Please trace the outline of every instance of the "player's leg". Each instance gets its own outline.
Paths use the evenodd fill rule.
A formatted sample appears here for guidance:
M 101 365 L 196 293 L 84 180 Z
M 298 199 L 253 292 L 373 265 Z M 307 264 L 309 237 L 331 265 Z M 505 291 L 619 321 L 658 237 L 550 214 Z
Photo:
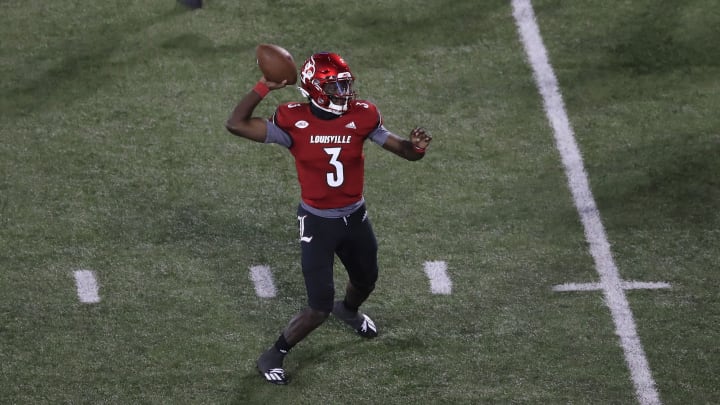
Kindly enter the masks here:
M 319 249 L 321 242 L 320 237 L 316 240 L 302 243 L 302 268 L 308 299 L 308 306 L 292 318 L 280 336 L 285 339 L 287 345 L 286 352 L 302 340 L 325 321 L 332 310 L 334 295 L 333 266 L 334 256 L 332 249 Z
M 337 251 L 338 256 L 343 264 L 349 276 L 349 280 L 344 299 L 346 306 L 351 310 L 357 310 L 373 291 L 378 277 L 378 250 L 377 239 L 364 206 L 350 216 L 348 220 L 348 233 Z
M 334 304 L 333 314 L 355 329 L 357 333 L 364 337 L 372 338 L 377 336 L 377 329 L 373 321 L 366 315 L 359 311 L 359 307 L 364 303 L 374 289 L 378 276 L 377 252 L 378 250 L 376 238 L 364 207 L 362 207 L 348 219 L 349 233 L 337 251 L 339 257 L 347 271 L 349 278 L 344 299 Z
M 280 335 L 274 345 L 264 352 L 257 361 L 257 368 L 267 381 L 272 383 L 281 385 L 286 384 L 289 380 L 283 367 L 284 358 L 293 346 L 303 339 L 326 320 L 329 315 L 329 311 L 319 311 L 308 307 L 303 310 L 292 318 L 286 328 Z
M 332 310 L 334 295 L 333 268 L 335 239 L 332 234 L 332 221 L 326 219 L 308 215 L 299 212 L 299 226 L 301 230 L 301 261 L 308 299 L 308 306 L 293 317 L 278 338 L 274 345 L 261 355 L 257 363 L 258 369 L 268 382 L 279 384 L 286 384 L 288 379 L 282 366 L 285 355 L 298 343 L 324 322 Z

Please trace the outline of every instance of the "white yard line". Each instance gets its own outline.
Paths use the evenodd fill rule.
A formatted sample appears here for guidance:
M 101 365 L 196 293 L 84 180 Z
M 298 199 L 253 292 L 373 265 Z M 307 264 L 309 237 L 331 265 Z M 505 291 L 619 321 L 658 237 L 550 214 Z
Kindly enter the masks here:
M 272 298 L 276 296 L 276 291 L 270 267 L 266 265 L 259 265 L 250 267 L 250 277 L 253 282 L 257 296 L 263 298 Z
M 430 282 L 430 288 L 432 293 L 435 294 L 449 295 L 452 291 L 452 282 L 447 273 L 447 264 L 443 261 L 429 261 L 424 263 L 425 272 Z
M 559 150 L 575 205 L 580 216 L 600 280 L 606 303 L 610 310 L 631 375 L 638 401 L 642 404 L 661 404 L 645 353 L 640 341 L 632 312 L 623 288 L 623 284 L 611 253 L 610 248 L 600 216 L 590 189 L 583 163 L 564 105 L 557 80 L 548 58 L 547 52 L 542 40 L 530 0 L 512 0 L 513 13 L 524 48 L 533 71 L 538 88 L 543 100 L 547 117 L 553 129 L 557 149 Z
M 81 303 L 96 303 L 100 302 L 99 289 L 94 272 L 90 270 L 79 270 L 74 272 L 74 275 L 76 283 L 77 295 Z
M 559 285 L 553 287 L 553 291 L 559 292 L 582 291 L 596 291 L 605 289 L 600 283 L 567 283 Z M 623 281 L 621 285 L 624 290 L 633 289 L 660 289 L 671 288 L 671 284 L 664 282 L 650 282 L 628 281 Z

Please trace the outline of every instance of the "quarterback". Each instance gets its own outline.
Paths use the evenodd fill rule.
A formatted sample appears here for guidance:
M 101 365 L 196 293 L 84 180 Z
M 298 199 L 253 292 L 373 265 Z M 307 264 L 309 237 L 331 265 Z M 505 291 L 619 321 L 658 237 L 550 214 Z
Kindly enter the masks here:
M 358 310 L 374 289 L 378 278 L 377 241 L 370 222 L 363 195 L 364 179 L 364 143 L 368 140 L 407 160 L 416 161 L 423 157 L 432 138 L 426 130 L 419 127 L 412 129 L 407 140 L 385 129 L 379 109 L 371 102 L 357 99 L 353 86 L 355 77 L 345 61 L 335 53 L 323 52 L 311 55 L 301 67 L 299 89 L 308 101 L 286 103 L 279 106 L 270 119 L 252 116 L 254 109 L 270 91 L 285 87 L 285 82 L 273 82 L 262 77 L 250 92 L 238 102 L 226 124 L 227 130 L 234 134 L 257 142 L 278 144 L 288 149 L 294 158 L 301 195 L 297 216 L 300 237 L 301 265 L 307 293 L 307 307 L 292 317 L 273 345 L 259 356 L 256 364 L 261 376 L 270 383 L 287 384 L 288 378 L 282 361 L 292 348 L 326 320 L 331 314 L 349 326 L 363 338 L 375 338 L 379 333 L 371 317 Z M 344 299 L 335 301 L 333 265 L 336 254 L 349 274 Z

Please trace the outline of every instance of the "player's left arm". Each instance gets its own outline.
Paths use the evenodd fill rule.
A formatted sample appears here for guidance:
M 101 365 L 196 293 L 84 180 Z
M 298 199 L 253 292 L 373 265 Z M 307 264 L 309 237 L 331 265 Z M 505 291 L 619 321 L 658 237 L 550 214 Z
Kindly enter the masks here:
M 392 133 L 390 133 L 382 147 L 387 150 L 394 153 L 399 156 L 411 161 L 415 161 L 424 157 L 426 150 L 432 140 L 432 137 L 428 131 L 421 127 L 417 127 L 412 130 L 408 139 L 404 139 Z

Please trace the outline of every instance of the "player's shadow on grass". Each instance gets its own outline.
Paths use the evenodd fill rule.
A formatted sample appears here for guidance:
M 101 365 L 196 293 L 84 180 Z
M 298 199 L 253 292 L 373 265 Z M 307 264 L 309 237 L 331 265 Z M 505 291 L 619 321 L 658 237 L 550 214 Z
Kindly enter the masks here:
M 332 361 L 333 356 L 340 351 L 346 351 L 354 346 L 361 345 L 369 342 L 357 336 L 350 335 L 351 331 L 348 330 L 348 337 L 334 343 L 323 342 L 321 335 L 310 344 L 304 345 L 301 349 L 293 351 L 286 359 L 284 363 L 290 382 L 288 386 L 279 386 L 266 382 L 255 367 L 255 358 L 249 359 L 239 377 L 235 395 L 231 401 L 232 404 L 248 404 L 277 402 L 282 403 L 302 403 L 295 395 L 309 386 L 314 377 L 304 375 L 304 370 L 310 370 L 308 374 L 315 374 L 321 371 L 324 363 Z M 321 375 L 328 380 L 322 385 L 329 385 L 336 376 L 329 374 Z M 323 325 L 322 328 L 340 326 L 341 325 Z M 329 319 L 328 323 L 335 323 Z

